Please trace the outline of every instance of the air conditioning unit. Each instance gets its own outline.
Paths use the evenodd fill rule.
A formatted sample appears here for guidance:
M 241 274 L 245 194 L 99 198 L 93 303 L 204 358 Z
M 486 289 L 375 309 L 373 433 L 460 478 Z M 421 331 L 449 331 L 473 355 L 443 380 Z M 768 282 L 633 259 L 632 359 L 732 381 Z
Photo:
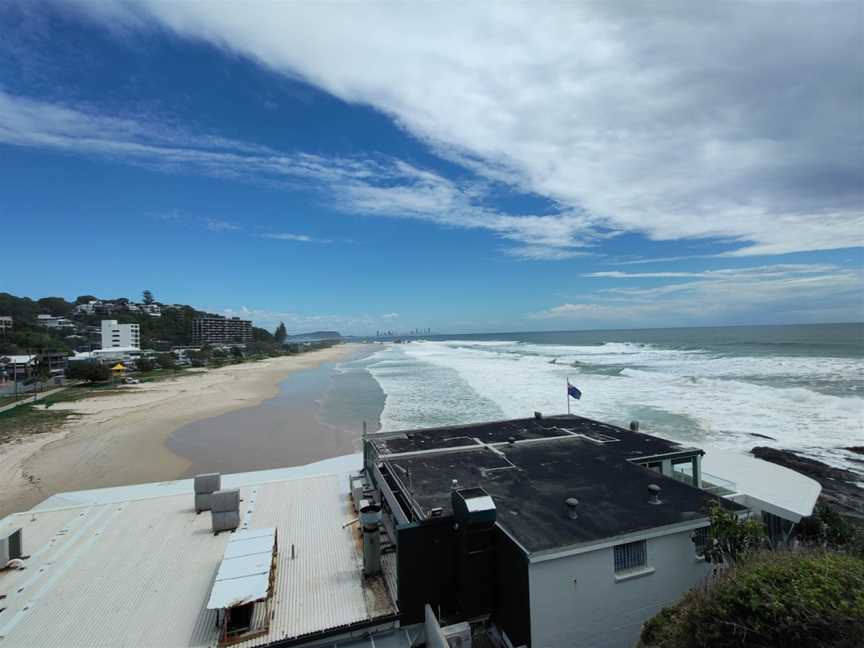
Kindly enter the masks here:
M 8 562 L 12 560 L 21 558 L 23 554 L 22 543 L 22 528 L 6 530 L 0 534 L 0 568 L 5 567 Z
M 463 622 L 442 627 L 441 630 L 448 644 L 449 648 L 471 648 L 472 644 L 470 623 L 466 622 Z

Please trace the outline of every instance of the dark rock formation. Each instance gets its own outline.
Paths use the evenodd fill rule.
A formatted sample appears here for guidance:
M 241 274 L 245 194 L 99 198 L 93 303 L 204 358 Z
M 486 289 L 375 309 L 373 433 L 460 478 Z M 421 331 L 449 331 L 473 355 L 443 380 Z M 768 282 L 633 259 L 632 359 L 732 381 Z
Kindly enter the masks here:
M 842 513 L 864 520 L 864 490 L 856 484 L 863 481 L 862 476 L 852 471 L 833 467 L 819 461 L 801 456 L 793 452 L 769 447 L 756 447 L 750 451 L 756 457 L 794 470 L 819 482 L 823 488 L 819 501 L 832 506 Z

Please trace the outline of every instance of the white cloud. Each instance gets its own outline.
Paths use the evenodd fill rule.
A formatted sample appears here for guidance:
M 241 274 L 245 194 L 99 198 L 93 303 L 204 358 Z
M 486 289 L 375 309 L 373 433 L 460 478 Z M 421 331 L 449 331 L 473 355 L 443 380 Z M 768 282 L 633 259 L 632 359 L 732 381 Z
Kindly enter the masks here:
M 393 320 L 400 316 L 396 313 L 389 313 L 381 315 L 369 314 L 311 314 L 241 306 L 240 308 L 201 308 L 208 312 L 220 313 L 227 317 L 236 316 L 252 320 L 254 325 L 272 330 L 282 321 L 291 335 L 321 330 L 335 330 L 344 335 L 365 335 L 392 324 Z
M 306 235 L 281 232 L 282 233 L 266 233 L 261 235 L 262 238 L 277 240 L 299 242 L 331 243 L 331 240 L 312 237 Z
M 240 231 L 241 227 L 228 221 L 216 218 L 204 218 L 203 223 L 208 231 L 217 232 Z
M 774 265 L 688 272 L 644 272 L 630 273 L 618 271 L 609 271 L 585 273 L 581 276 L 593 278 L 637 279 L 704 278 L 735 279 L 741 277 L 775 277 L 802 274 L 824 273 L 839 270 L 838 266 L 830 264 L 776 264 Z
M 656 279 L 683 278 L 692 280 L 645 288 L 607 288 L 588 299 L 565 303 L 529 314 L 529 319 L 542 320 L 580 321 L 584 320 L 636 327 L 652 324 L 688 323 L 702 323 L 724 319 L 732 322 L 737 316 L 775 314 L 794 311 L 799 319 L 813 321 L 860 320 L 864 313 L 864 278 L 861 271 L 827 265 L 779 264 L 770 266 L 689 273 L 597 273 L 591 276 L 622 279 Z
M 165 130 L 153 118 L 126 119 L 33 100 L 0 92 L 0 143 L 51 148 L 81 154 L 105 156 L 167 172 L 196 173 L 286 188 L 317 188 L 321 195 L 342 211 L 382 217 L 419 219 L 451 227 L 484 229 L 521 246 L 508 251 L 522 258 L 568 258 L 576 253 L 565 251 L 591 244 L 592 240 L 606 235 L 598 230 L 590 218 L 572 213 L 523 216 L 511 215 L 477 205 L 485 196 L 483 187 L 475 182 L 457 182 L 397 159 L 383 157 L 371 158 L 326 157 L 299 152 L 287 153 L 226 139 Z M 241 227 L 220 219 L 208 218 L 201 220 L 211 231 L 238 231 Z M 312 242 L 312 237 L 276 233 L 265 238 Z
M 349 102 L 365 103 L 382 111 L 438 152 L 485 176 L 557 201 L 564 211 L 590 215 L 594 228 L 641 233 L 654 239 L 719 237 L 739 246 L 732 254 L 742 256 L 858 246 L 864 243 L 861 184 L 864 129 L 861 110 L 860 9 L 856 3 L 800 3 L 783 5 L 783 20 L 777 18 L 777 6 L 761 3 L 705 3 L 687 6 L 625 3 L 542 3 L 363 5 L 316 3 L 169 3 L 84 2 L 85 12 L 111 24 L 140 29 L 155 24 L 248 57 L 290 77 L 299 77 Z M 408 213 L 432 220 L 431 204 L 453 198 L 446 186 L 417 180 L 410 187 L 355 187 L 347 193 L 371 210 L 382 200 L 402 205 Z M 513 236 L 534 236 L 551 222 L 569 231 L 569 220 L 552 218 L 528 223 Z M 583 243 L 585 222 L 574 220 L 575 243 Z

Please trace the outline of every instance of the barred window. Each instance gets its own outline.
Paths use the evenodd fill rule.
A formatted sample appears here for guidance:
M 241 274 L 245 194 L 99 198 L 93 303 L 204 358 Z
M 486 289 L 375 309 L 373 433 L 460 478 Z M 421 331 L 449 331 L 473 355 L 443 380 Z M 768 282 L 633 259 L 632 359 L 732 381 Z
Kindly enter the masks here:
M 614 568 L 616 573 L 619 573 L 647 566 L 647 561 L 646 540 L 633 542 L 614 546 Z
M 706 549 L 709 541 L 709 527 L 704 527 L 694 530 L 692 538 L 698 556 L 704 555 Z

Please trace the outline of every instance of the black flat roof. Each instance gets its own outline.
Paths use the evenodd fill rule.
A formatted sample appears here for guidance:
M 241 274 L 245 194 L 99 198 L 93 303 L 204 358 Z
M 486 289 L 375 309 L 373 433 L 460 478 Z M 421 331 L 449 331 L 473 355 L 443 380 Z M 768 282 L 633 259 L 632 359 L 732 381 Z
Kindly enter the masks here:
M 570 437 L 574 434 L 581 435 L 600 442 L 613 441 L 604 445 L 607 454 L 614 454 L 629 459 L 645 456 L 664 455 L 679 452 L 698 451 L 694 448 L 686 448 L 677 442 L 646 434 L 633 432 L 628 429 L 574 415 L 560 415 L 551 417 L 516 419 L 446 427 L 412 430 L 370 436 L 370 440 L 382 455 L 490 444 L 502 444 L 511 439 L 521 441 Z
M 425 517 L 438 506 L 449 516 L 451 491 L 454 478 L 459 488 L 483 487 L 495 500 L 498 524 L 531 553 L 582 544 L 589 544 L 620 535 L 706 518 L 709 503 L 719 498 L 634 463 L 656 455 L 692 455 L 702 452 L 667 440 L 570 415 L 535 419 L 525 419 L 409 432 L 370 439 L 384 461 L 403 485 L 407 495 Z M 649 484 L 661 486 L 661 505 L 649 503 Z M 577 498 L 577 519 L 570 519 L 566 499 Z

